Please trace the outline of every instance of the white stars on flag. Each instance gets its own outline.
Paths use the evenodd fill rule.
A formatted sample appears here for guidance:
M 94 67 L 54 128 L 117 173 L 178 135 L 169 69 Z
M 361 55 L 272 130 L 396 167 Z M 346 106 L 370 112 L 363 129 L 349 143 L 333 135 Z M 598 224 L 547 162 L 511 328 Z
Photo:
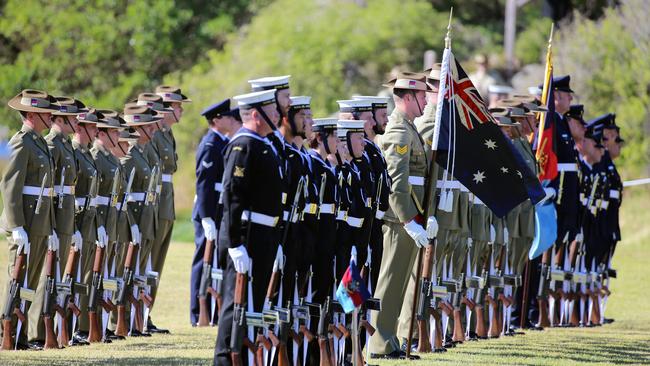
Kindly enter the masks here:
M 485 176 L 484 172 L 480 171 L 476 171 L 478 172 L 472 175 L 475 177 L 473 179 L 476 184 L 481 183 L 482 183 L 485 178 Z
M 501 167 L 500 170 L 504 173 L 508 173 L 509 171 L 507 167 Z
M 488 140 L 485 140 L 484 145 L 489 149 L 495 150 L 497 146 L 495 141 L 494 141 L 490 139 L 486 139 Z

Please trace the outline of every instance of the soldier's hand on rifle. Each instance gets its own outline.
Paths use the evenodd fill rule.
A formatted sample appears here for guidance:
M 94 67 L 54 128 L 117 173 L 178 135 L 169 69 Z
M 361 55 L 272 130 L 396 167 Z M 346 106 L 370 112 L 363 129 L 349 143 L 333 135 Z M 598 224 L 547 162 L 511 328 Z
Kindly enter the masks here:
M 350 262 L 354 261 L 355 265 L 357 264 L 357 251 L 356 246 L 353 245 L 351 249 L 351 255 Z
M 437 234 L 438 230 L 438 224 L 436 218 L 433 216 L 429 216 L 427 222 L 426 230 L 428 239 L 431 240 L 435 238 Z
M 286 261 L 283 253 L 283 249 L 281 243 L 278 247 L 276 255 L 277 270 L 283 271 L 285 264 Z
M 141 234 L 138 225 L 135 224 L 130 226 L 132 227 L 130 228 L 131 232 L 131 238 L 134 245 L 138 245 L 141 241 Z
M 575 240 L 579 243 L 582 243 L 584 239 L 584 235 L 582 229 L 576 234 Z
M 494 226 L 492 224 L 490 227 L 490 242 L 493 243 L 495 242 L 496 238 L 496 230 Z
M 228 251 L 232 261 L 236 272 L 241 273 L 247 273 L 250 267 L 250 261 L 245 245 L 241 245 L 234 248 L 229 248 Z
M 72 239 L 72 243 L 74 247 L 76 252 L 78 252 L 82 249 L 83 239 L 81 233 L 78 231 L 77 231 L 73 234 Z
M 213 219 L 209 217 L 206 217 L 201 219 L 201 224 L 203 228 L 206 239 L 207 240 L 211 241 L 215 241 L 217 237 L 217 231 L 215 223 Z
M 24 253 L 27 254 L 29 253 L 29 242 L 28 235 L 22 226 L 16 228 L 12 230 L 12 239 L 14 243 L 19 247 L 17 253 L 20 254 L 21 250 L 24 250 Z
M 54 231 L 48 238 L 48 250 L 53 251 L 58 251 L 59 249 L 59 240 L 57 235 Z
M 426 230 L 419 224 L 415 220 L 411 220 L 404 224 L 404 228 L 408 235 L 412 237 L 415 243 L 418 248 L 426 247 L 430 246 Z
M 108 237 L 105 229 L 104 226 L 100 226 L 97 230 L 97 246 L 101 248 L 105 248 L 108 243 Z

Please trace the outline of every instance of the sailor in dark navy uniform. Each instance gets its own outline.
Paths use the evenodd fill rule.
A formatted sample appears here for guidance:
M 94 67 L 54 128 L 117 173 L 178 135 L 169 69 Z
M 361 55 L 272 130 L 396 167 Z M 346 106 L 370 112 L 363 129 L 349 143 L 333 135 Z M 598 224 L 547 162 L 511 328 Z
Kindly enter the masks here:
M 214 365 L 231 365 L 230 340 L 233 323 L 234 297 L 236 273 L 249 273 L 250 283 L 249 299 L 252 295 L 252 303 L 248 303 L 249 310 L 262 311 L 266 291 L 272 271 L 274 260 L 279 253 L 277 226 L 283 212 L 282 196 L 283 190 L 283 173 L 277 153 L 271 143 L 264 137 L 273 132 L 268 122 L 277 123 L 278 115 L 275 103 L 275 89 L 247 94 L 234 97 L 239 105 L 243 126 L 232 138 L 225 150 L 222 200 L 223 204 L 223 216 L 219 232 L 218 248 L 220 265 L 223 269 L 222 294 L 222 305 L 214 361 Z
M 197 324 L 199 312 L 198 295 L 201 277 L 206 239 L 217 241 L 217 227 L 221 220 L 221 214 L 220 195 L 223 190 L 222 179 L 224 166 L 223 155 L 226 146 L 229 140 L 227 136 L 235 133 L 239 128 L 239 108 L 230 109 L 230 100 L 226 99 L 210 106 L 203 110 L 201 114 L 208 122 L 209 127 L 207 132 L 203 137 L 196 151 L 196 194 L 192 216 L 195 232 L 195 252 L 193 257 L 190 289 L 191 293 L 190 310 L 190 321 L 193 325 Z M 214 256 L 213 266 L 216 266 L 216 256 Z

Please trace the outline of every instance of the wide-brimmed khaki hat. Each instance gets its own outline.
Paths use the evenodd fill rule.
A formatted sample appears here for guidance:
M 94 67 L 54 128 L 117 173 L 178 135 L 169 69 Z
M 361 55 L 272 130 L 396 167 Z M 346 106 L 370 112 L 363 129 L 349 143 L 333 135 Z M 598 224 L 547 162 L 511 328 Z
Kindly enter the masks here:
M 43 91 L 31 89 L 26 89 L 8 101 L 8 104 L 12 109 L 25 112 L 46 113 L 53 113 L 59 110 L 59 108 L 54 97 Z
M 126 130 L 121 130 L 118 142 L 134 142 L 138 140 L 140 136 L 138 132 Z
M 152 93 L 140 93 L 137 98 L 130 101 L 130 103 L 134 103 L 141 106 L 146 106 L 150 108 L 155 111 L 165 113 L 174 113 L 173 108 L 167 106 L 162 97 L 156 94 Z
M 68 116 L 75 116 L 81 113 L 88 112 L 88 108 L 80 101 L 74 98 L 66 96 L 59 96 L 55 97 L 56 103 L 58 107 L 58 111 L 54 112 L 53 111 L 53 115 Z
M 430 82 L 430 80 L 440 81 L 440 76 L 442 64 L 440 63 L 434 63 L 431 67 L 427 69 L 423 72 L 426 76 L 428 82 Z
M 86 112 L 82 112 L 84 113 L 77 114 L 77 119 L 78 123 L 98 124 L 96 123 L 98 123 L 101 116 L 98 113 L 96 109 L 92 108 L 91 108 Z
M 126 123 L 123 118 L 120 117 L 118 112 L 113 110 L 106 109 L 97 110 L 99 117 L 99 121 L 97 124 L 97 128 L 104 129 L 123 129 L 127 128 Z
M 520 123 L 515 121 L 511 118 L 510 112 L 508 108 L 497 107 L 495 108 L 490 108 L 489 113 L 494 117 L 496 121 L 498 126 L 505 127 L 520 126 Z
M 138 105 L 133 103 L 129 103 L 125 105 L 124 111 L 122 116 L 126 123 L 125 125 L 131 127 L 147 125 L 160 121 L 162 118 L 157 112 L 146 106 Z
M 400 72 L 396 78 L 389 81 L 382 86 L 394 89 L 398 89 L 420 91 L 432 91 L 431 87 L 426 83 L 426 75 L 421 73 L 407 72 Z
M 155 88 L 155 94 L 156 94 L 162 97 L 164 102 L 182 102 L 180 103 L 192 102 L 192 100 L 188 98 L 182 93 L 180 88 L 173 86 L 165 85 L 161 85 Z

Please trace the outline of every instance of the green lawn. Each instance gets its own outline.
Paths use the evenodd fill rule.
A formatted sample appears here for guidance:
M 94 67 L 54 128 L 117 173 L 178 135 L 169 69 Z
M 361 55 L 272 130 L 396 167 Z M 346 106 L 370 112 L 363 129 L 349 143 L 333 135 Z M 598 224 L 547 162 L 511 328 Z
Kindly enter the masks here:
M 618 271 L 618 278 L 613 281 L 611 287 L 613 294 L 608 303 L 607 316 L 616 319 L 615 323 L 603 327 L 584 329 L 551 329 L 541 332 L 528 331 L 526 335 L 479 342 L 465 343 L 442 355 L 426 355 L 419 362 L 380 362 L 379 365 L 402 364 L 425 365 L 435 363 L 484 365 L 499 364 L 503 365 L 612 364 L 650 364 L 650 308 L 646 303 L 650 289 L 648 282 L 650 275 L 649 256 L 650 224 L 650 191 L 634 188 L 638 191 L 626 195 L 622 217 L 624 242 L 620 243 L 613 265 Z M 100 344 L 54 351 L 32 352 L 0 352 L 0 365 L 80 365 L 103 364 L 147 365 L 190 364 L 210 365 L 217 328 L 192 328 L 188 321 L 189 291 L 188 287 L 190 262 L 194 247 L 192 243 L 179 241 L 172 244 L 154 315 L 157 324 L 172 330 L 172 336 L 156 336 L 146 339 L 130 339 L 108 345 Z M 192 225 L 185 216 L 176 226 L 175 238 L 192 239 Z M 0 250 L 0 267 L 6 268 L 6 250 Z M 6 271 L 0 272 L 0 283 L 6 282 Z

